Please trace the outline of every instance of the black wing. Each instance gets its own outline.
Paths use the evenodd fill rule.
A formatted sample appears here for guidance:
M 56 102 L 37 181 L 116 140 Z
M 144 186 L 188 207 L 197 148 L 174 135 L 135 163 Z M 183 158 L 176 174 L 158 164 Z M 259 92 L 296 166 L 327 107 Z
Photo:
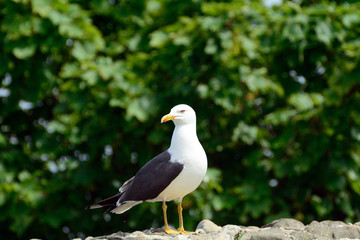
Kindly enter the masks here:
M 141 201 L 150 200 L 155 198 L 177 177 L 183 169 L 184 165 L 179 163 L 170 161 L 171 157 L 170 153 L 168 151 L 164 151 L 164 152 L 155 157 L 142 167 L 134 177 L 132 180 L 131 185 L 126 190 L 120 198 L 120 202 L 133 201 Z

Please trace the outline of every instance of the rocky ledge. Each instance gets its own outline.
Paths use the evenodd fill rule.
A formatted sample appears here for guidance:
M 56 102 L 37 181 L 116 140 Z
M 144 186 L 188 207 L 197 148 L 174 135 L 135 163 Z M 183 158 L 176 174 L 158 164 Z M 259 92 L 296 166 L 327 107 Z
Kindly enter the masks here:
M 118 232 L 110 235 L 98 237 L 87 237 L 86 240 L 135 240 L 139 239 L 156 240 L 174 239 L 177 240 L 223 240 L 231 239 L 238 240 L 320 240 L 330 240 L 334 239 L 339 240 L 360 240 L 360 222 L 353 224 L 349 224 L 339 221 L 321 221 L 323 222 L 314 221 L 307 225 L 305 225 L 301 222 L 293 219 L 284 219 L 276 220 L 262 227 L 256 227 L 252 226 L 248 227 L 233 225 L 218 226 L 209 220 L 204 220 L 199 223 L 194 234 L 188 235 L 168 235 L 160 228 L 151 229 L 142 231 L 136 231 L 132 233 Z

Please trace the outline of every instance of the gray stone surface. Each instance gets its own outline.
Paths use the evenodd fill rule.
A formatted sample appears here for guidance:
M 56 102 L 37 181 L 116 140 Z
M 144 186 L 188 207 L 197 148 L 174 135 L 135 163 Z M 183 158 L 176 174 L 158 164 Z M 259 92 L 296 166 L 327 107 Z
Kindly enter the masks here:
M 294 231 L 294 232 L 290 234 L 291 238 L 291 239 L 312 240 L 321 240 L 324 239 L 320 237 L 312 234 L 308 232 L 304 231 Z
M 229 224 L 222 227 L 209 220 L 204 220 L 199 223 L 195 232 L 189 235 L 167 235 L 161 228 L 149 229 L 142 231 L 136 231 L 132 233 L 118 232 L 110 235 L 97 237 L 87 237 L 86 240 L 135 240 L 139 239 L 154 240 L 163 240 L 167 239 L 180 240 L 262 240 L 360 240 L 360 223 L 350 224 L 338 221 L 321 221 L 323 222 L 314 221 L 306 226 L 303 223 L 293 219 L 289 219 L 285 218 L 276 220 L 260 228 L 252 226 L 247 227 Z
M 196 229 L 198 229 L 196 230 L 200 229 L 204 230 L 206 233 L 215 232 L 216 232 L 222 229 L 222 228 L 218 226 L 214 223 L 212 221 L 208 220 L 204 219 L 206 220 L 201 221 L 198 225 Z
M 264 227 L 281 228 L 297 230 L 303 230 L 305 229 L 305 225 L 301 222 L 297 220 L 288 218 L 283 218 L 276 220 L 262 227 Z
M 330 239 L 360 239 L 360 227 L 356 225 L 351 224 L 347 224 L 343 222 L 337 221 L 323 221 L 321 222 L 313 221 L 306 227 L 306 231 L 312 234 Z
M 251 236 L 250 240 L 290 240 L 289 234 L 284 231 L 284 230 L 277 228 L 264 228 L 266 229 L 261 229 L 261 230 L 255 233 Z

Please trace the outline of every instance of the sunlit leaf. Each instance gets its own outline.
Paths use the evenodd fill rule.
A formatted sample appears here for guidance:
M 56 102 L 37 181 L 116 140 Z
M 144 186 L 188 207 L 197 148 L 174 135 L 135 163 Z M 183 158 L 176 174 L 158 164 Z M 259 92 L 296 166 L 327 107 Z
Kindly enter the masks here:
M 33 56 L 36 50 L 36 45 L 34 44 L 30 44 L 32 45 L 21 47 L 17 47 L 13 49 L 13 53 L 17 58 L 21 59 L 25 59 Z
M 327 22 L 321 21 L 319 21 L 315 29 L 317 38 L 322 42 L 327 45 L 329 45 L 331 41 L 332 37 L 332 32 L 331 27 Z
M 151 35 L 150 34 L 151 38 L 149 45 L 152 47 L 154 47 L 158 48 L 164 46 L 166 42 L 167 42 L 169 38 L 168 34 L 162 31 L 155 31 Z

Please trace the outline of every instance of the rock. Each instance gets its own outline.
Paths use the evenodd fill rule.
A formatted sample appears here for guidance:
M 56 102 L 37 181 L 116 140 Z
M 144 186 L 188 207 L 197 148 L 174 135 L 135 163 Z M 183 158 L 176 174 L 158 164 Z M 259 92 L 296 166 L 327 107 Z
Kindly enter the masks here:
M 195 234 L 200 235 L 198 234 L 202 235 L 200 234 L 206 234 L 205 230 L 201 229 L 197 229 L 195 232 Z
M 357 226 L 347 224 L 339 221 L 323 221 L 321 222 L 313 221 L 306 227 L 306 231 L 315 235 L 323 237 L 330 239 L 339 239 L 343 238 L 354 239 L 360 239 L 360 230 Z
M 360 239 L 360 233 L 359 229 L 351 225 L 343 225 L 341 226 L 335 226 L 333 231 L 333 235 L 334 239 L 348 238 L 351 239 Z
M 228 224 L 230 225 L 226 225 L 223 227 L 224 231 L 225 232 L 229 234 L 229 235 L 233 235 L 234 236 L 241 231 L 241 227 L 236 225 L 234 225 Z
M 305 231 L 295 231 L 290 234 L 291 238 L 291 239 L 302 240 L 324 240 L 326 239 L 322 239 L 322 238 Z
M 209 220 L 202 220 L 198 225 L 196 229 L 196 233 L 199 235 L 194 235 L 194 239 L 198 240 L 205 239 L 203 240 L 210 239 L 223 240 L 234 239 L 235 235 L 240 231 L 240 227 L 235 225 L 227 225 L 223 227 L 223 228 L 216 225 L 216 224 Z
M 276 220 L 262 227 L 282 228 L 287 229 L 299 230 L 303 230 L 305 229 L 305 225 L 301 222 L 297 220 L 288 218 L 283 218 Z
M 150 234 L 146 234 L 140 231 L 136 231 L 127 236 L 129 238 L 143 238 L 147 235 L 148 235 Z
M 206 220 L 202 220 L 198 225 L 196 229 L 196 230 L 200 230 L 201 229 L 205 231 L 205 233 L 209 233 L 218 231 L 222 229 L 222 228 L 216 225 L 216 224 L 209 220 L 205 219 Z
M 152 240 L 163 240 L 167 239 L 178 240 L 259 240 L 327 240 L 331 239 L 338 240 L 360 240 L 360 223 L 349 224 L 339 221 L 321 221 L 323 222 L 314 221 L 306 226 L 302 223 L 294 219 L 283 218 L 274 221 L 261 227 L 247 226 L 249 227 L 228 224 L 222 227 L 209 220 L 204 220 L 199 223 L 194 234 L 186 235 L 166 234 L 162 228 L 153 228 L 142 231 L 136 231 L 132 233 L 120 232 L 105 236 L 97 237 L 87 237 L 86 240 L 133 240 L 137 239 Z
M 329 227 L 322 224 L 317 221 L 313 221 L 306 227 L 306 231 L 315 235 L 316 235 L 328 238 L 329 239 L 333 239 L 332 237 L 332 233 L 330 228 Z
M 146 234 L 155 233 L 164 233 L 164 229 L 160 228 L 150 228 L 152 229 L 148 229 L 143 231 L 142 232 Z
M 231 239 L 235 239 L 236 235 L 241 231 L 241 227 L 240 226 L 232 225 L 226 225 L 218 230 L 218 231 L 213 234 L 213 239 L 225 239 L 223 240 Z
M 290 240 L 290 237 L 282 230 L 274 228 L 269 228 L 265 229 L 262 229 L 251 236 L 250 240 Z

